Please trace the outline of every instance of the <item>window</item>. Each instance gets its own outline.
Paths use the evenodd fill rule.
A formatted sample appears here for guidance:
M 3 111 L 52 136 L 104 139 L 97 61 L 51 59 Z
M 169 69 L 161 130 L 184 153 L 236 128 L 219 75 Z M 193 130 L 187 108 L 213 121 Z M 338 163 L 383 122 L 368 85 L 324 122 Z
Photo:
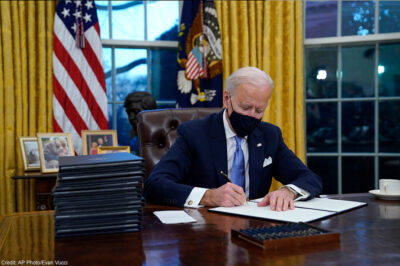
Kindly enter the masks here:
M 147 91 L 153 95 L 157 101 L 158 108 L 174 107 L 175 103 L 177 58 L 179 13 L 179 1 L 95 1 L 99 20 L 103 47 L 103 63 L 106 80 L 107 95 L 108 99 L 109 127 L 113 129 L 117 129 L 119 145 L 129 145 L 131 127 L 123 105 L 126 95 L 135 91 Z
M 307 153 L 308 166 L 323 178 L 324 194 L 365 192 L 378 187 L 379 178 L 391 178 L 400 179 L 400 29 L 400 2 L 396 1 L 305 1 L 305 86 Z

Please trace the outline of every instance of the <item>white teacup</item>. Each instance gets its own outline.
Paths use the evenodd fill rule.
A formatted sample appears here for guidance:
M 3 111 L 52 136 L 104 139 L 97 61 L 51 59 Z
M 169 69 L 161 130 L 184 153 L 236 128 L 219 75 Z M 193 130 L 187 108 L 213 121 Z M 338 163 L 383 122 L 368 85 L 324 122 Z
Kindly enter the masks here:
M 384 194 L 393 195 L 399 195 L 400 193 L 400 180 L 392 179 L 380 179 L 379 182 L 379 187 L 380 193 Z

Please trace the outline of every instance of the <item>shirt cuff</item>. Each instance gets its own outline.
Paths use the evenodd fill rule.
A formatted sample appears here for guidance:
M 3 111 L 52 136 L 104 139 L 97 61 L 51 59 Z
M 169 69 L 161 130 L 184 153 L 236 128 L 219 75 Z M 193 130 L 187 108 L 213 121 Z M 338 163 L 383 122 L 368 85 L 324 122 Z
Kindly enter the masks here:
M 300 188 L 295 185 L 291 184 L 289 184 L 282 187 L 286 187 L 290 190 L 294 192 L 296 192 L 294 201 L 304 200 L 308 198 L 310 195 L 311 194 L 307 191 Z
M 194 187 L 191 192 L 187 198 L 185 202 L 184 207 L 196 208 L 203 207 L 203 205 L 199 205 L 199 203 L 203 197 L 205 193 L 208 189 L 204 188 L 196 187 Z

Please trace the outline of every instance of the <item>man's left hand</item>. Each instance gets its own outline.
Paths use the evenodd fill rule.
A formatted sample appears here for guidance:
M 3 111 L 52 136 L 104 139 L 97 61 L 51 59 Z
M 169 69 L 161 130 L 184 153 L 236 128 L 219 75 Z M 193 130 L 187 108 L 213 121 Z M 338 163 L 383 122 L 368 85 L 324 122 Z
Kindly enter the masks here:
M 283 187 L 278 190 L 273 191 L 267 194 L 262 201 L 256 205 L 260 207 L 270 205 L 270 209 L 276 211 L 284 211 L 288 210 L 288 208 L 292 210 L 294 209 L 294 200 L 295 196 L 294 193 L 287 188 Z

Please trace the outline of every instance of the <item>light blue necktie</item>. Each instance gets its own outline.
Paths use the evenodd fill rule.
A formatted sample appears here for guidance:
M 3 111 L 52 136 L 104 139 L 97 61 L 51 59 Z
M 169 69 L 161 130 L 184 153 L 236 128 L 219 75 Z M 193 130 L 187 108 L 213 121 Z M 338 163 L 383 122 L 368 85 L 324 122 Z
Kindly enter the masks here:
M 245 168 L 244 155 L 241 146 L 241 138 L 237 136 L 235 136 L 236 143 L 236 147 L 232 166 L 231 175 L 231 181 L 235 184 L 240 186 L 244 189 L 242 190 L 245 191 Z

